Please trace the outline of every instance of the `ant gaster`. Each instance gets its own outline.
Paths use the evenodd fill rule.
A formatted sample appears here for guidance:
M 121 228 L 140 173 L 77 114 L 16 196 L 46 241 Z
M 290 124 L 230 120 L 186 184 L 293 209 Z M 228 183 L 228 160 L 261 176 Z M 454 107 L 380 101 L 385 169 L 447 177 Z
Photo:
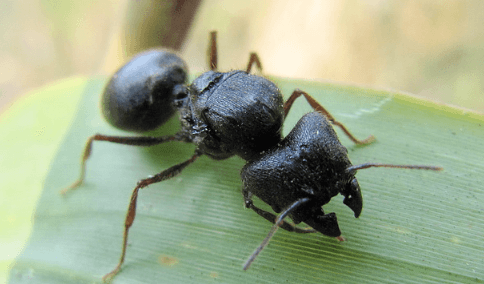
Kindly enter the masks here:
M 198 146 L 190 158 L 155 175 L 139 181 L 133 191 L 125 220 L 121 257 L 116 267 L 102 278 L 106 281 L 115 276 L 120 270 L 126 255 L 128 232 L 135 218 L 138 193 L 141 188 L 172 178 L 204 154 L 218 161 L 236 155 L 247 161 L 241 172 L 245 206 L 274 224 L 266 238 L 245 263 L 242 269 L 246 270 L 268 242 L 279 227 L 297 233 L 308 233 L 319 232 L 343 241 L 335 213 L 325 213 L 321 207 L 338 194 L 345 196 L 343 202 L 359 217 L 363 205 L 361 192 L 355 175 L 357 170 L 372 167 L 389 167 L 437 170 L 442 168 L 430 166 L 377 164 L 371 163 L 353 166 L 347 155 L 347 150 L 338 139 L 332 125 L 338 126 L 355 144 L 368 144 L 374 141 L 374 136 L 359 141 L 314 99 L 304 91 L 295 90 L 286 102 L 275 84 L 265 78 L 250 74 L 253 65 L 262 70 L 259 58 L 255 53 L 251 53 L 247 69 L 243 71 L 217 72 L 216 32 L 211 32 L 210 57 L 210 70 L 197 78 L 191 84 L 186 86 L 187 68 L 183 60 L 173 53 L 162 50 L 152 50 L 136 56 L 115 73 L 105 88 L 102 100 L 102 110 L 107 121 L 117 128 L 134 131 L 144 131 L 154 129 L 168 120 L 177 110 L 180 114 L 181 130 L 174 135 L 155 137 L 121 137 L 96 134 L 88 139 L 82 158 L 80 178 L 61 193 L 65 193 L 78 187 L 84 179 L 86 162 L 90 155 L 93 141 L 104 141 L 136 146 L 151 146 L 170 141 L 190 142 Z M 302 95 L 316 112 L 305 114 L 288 135 L 283 138 L 281 132 L 284 121 L 295 99 Z M 279 216 L 254 206 L 252 196 L 256 196 L 269 205 Z M 288 216 L 294 224 L 305 223 L 312 228 L 299 228 L 284 220 Z

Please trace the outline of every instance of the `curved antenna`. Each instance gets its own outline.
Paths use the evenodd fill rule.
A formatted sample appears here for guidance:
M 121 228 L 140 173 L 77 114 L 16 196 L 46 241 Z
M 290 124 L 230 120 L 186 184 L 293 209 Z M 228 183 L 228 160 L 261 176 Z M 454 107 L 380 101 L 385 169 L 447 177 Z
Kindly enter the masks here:
M 346 169 L 347 172 L 355 172 L 358 170 L 374 167 L 398 168 L 411 169 L 418 169 L 427 170 L 440 171 L 444 169 L 441 167 L 434 166 L 418 165 L 397 165 L 391 164 L 371 163 L 363 163 L 365 164 L 355 165 L 351 166 Z
M 309 201 L 311 199 L 307 198 L 302 198 L 300 199 L 299 199 L 293 203 L 280 214 L 275 221 L 273 226 L 266 237 L 260 245 L 253 253 L 246 262 L 243 267 L 243 270 L 246 271 L 250 266 L 255 259 L 259 254 L 267 245 L 277 230 L 281 225 L 284 221 L 285 216 L 286 217 L 298 207 L 303 204 Z

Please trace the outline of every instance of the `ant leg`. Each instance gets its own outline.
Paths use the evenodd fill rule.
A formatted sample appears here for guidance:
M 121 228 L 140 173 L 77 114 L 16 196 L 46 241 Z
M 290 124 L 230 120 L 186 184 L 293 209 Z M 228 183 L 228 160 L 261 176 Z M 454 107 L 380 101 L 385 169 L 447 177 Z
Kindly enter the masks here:
M 275 224 L 277 217 L 275 214 L 269 212 L 259 208 L 254 205 L 250 196 L 250 192 L 248 192 L 244 190 L 243 195 L 244 193 L 244 197 L 245 207 L 248 208 L 252 209 L 254 211 L 260 216 L 272 223 Z M 290 232 L 301 233 L 313 233 L 317 232 L 316 230 L 307 228 L 300 228 L 293 225 L 285 221 L 284 220 L 280 226 L 281 228 L 285 230 Z
M 127 244 L 128 232 L 135 219 L 137 201 L 139 189 L 143 188 L 151 184 L 160 182 L 171 178 L 177 175 L 186 167 L 193 162 L 203 154 L 197 151 L 191 158 L 181 163 L 171 167 L 149 178 L 145 179 L 139 181 L 132 194 L 125 221 L 125 227 L 123 235 L 123 240 L 122 251 L 120 259 L 116 267 L 102 278 L 104 282 L 112 279 L 120 270 L 123 263 L 125 259 Z
M 88 138 L 81 160 L 81 168 L 80 177 L 74 183 L 59 192 L 64 195 L 68 192 L 75 189 L 83 183 L 85 177 L 86 163 L 91 154 L 93 141 L 105 141 L 127 145 L 138 146 L 151 146 L 171 141 L 182 141 L 186 138 L 181 134 L 176 134 L 173 136 L 147 137 L 131 137 L 109 136 L 97 134 Z
M 262 66 L 259 58 L 257 54 L 253 52 L 251 53 L 250 54 L 249 63 L 248 63 L 246 71 L 248 73 L 250 73 L 251 70 L 253 65 L 255 64 L 257 68 L 261 73 L 262 71 Z
M 261 244 L 253 253 L 246 262 L 243 267 L 243 270 L 247 270 L 255 259 L 265 247 L 268 243 L 279 227 L 283 224 L 284 220 L 290 213 L 296 209 L 301 205 L 309 201 L 311 199 L 307 198 L 301 198 L 296 201 L 286 208 L 277 218 L 274 223 L 274 225 L 271 229 L 266 237 Z
M 216 31 L 212 31 L 211 33 L 210 31 L 210 45 L 208 50 L 209 56 L 209 66 L 210 70 L 215 71 L 217 70 L 218 66 L 218 62 L 217 41 L 217 33 Z M 250 55 L 249 62 L 247 66 L 246 73 L 250 73 L 251 70 L 253 65 L 255 64 L 259 70 L 260 71 L 262 71 L 262 66 L 259 58 L 257 54 L 253 52 Z
M 217 70 L 218 56 L 217 55 L 217 44 L 216 39 L 217 33 L 216 31 L 212 31 L 211 33 L 210 31 L 210 46 L 208 51 L 209 55 L 209 64 L 210 70 L 215 71 Z
M 296 89 L 291 95 L 284 105 L 285 117 L 287 115 L 293 103 L 299 96 L 303 95 L 314 110 L 321 113 L 326 116 L 329 121 L 333 124 L 341 128 L 348 137 L 356 144 L 363 145 L 372 143 L 376 138 L 372 135 L 363 140 L 360 140 L 356 138 L 348 131 L 344 125 L 337 121 L 335 119 L 326 109 L 307 93 L 298 89 Z

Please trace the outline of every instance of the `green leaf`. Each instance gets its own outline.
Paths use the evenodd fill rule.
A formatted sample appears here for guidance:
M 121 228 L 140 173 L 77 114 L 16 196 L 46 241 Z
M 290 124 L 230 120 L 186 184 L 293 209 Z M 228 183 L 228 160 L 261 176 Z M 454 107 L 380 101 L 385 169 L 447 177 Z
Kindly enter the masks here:
M 31 218 L 38 199 L 42 191 L 44 179 L 49 170 L 50 164 L 69 126 L 73 119 L 87 80 L 81 77 L 65 79 L 61 82 L 55 82 L 41 90 L 35 91 L 25 95 L 0 115 L 0 149 L 2 149 L 0 157 L 0 283 L 6 283 L 7 273 L 14 259 L 23 248 L 31 232 Z
M 484 279 L 484 187 L 483 182 L 484 116 L 421 100 L 402 94 L 334 84 L 276 79 L 286 98 L 296 87 L 307 91 L 325 106 L 327 110 L 359 138 L 374 134 L 378 141 L 365 147 L 356 147 L 337 129 L 342 142 L 348 149 L 353 164 L 368 162 L 435 165 L 445 167 L 442 172 L 377 168 L 360 171 L 357 176 L 364 195 L 364 208 L 361 217 L 355 220 L 350 209 L 342 204 L 342 197 L 338 196 L 325 206 L 325 211 L 337 213 L 340 226 L 347 241 L 341 243 L 319 234 L 296 234 L 280 230 L 246 273 L 242 269 L 242 264 L 260 243 L 272 225 L 250 210 L 244 210 L 239 172 L 244 163 L 239 157 L 217 162 L 203 156 L 176 178 L 153 185 L 139 192 L 137 219 L 130 231 L 126 261 L 114 283 L 270 283 L 375 283 L 384 282 L 407 283 L 482 283 Z M 10 283 L 99 283 L 102 276 L 114 268 L 120 255 L 124 219 L 131 192 L 137 181 L 189 158 L 195 149 L 193 145 L 174 142 L 154 147 L 144 148 L 96 142 L 87 166 L 87 182 L 64 198 L 58 192 L 78 177 L 80 156 L 87 138 L 94 133 L 114 135 L 134 135 L 113 129 L 101 118 L 98 107 L 104 79 L 89 79 L 84 84 L 65 89 L 66 94 L 84 91 L 73 122 L 53 159 L 34 215 L 33 230 L 28 244 L 10 271 Z M 293 107 L 283 130 L 287 133 L 304 113 L 311 111 L 304 99 L 299 99 Z M 5 155 L 11 159 L 24 150 L 26 142 L 14 144 L 16 137 L 9 136 L 8 141 L 12 142 Z M 173 134 L 179 127 L 175 117 L 154 134 Z M 15 172 L 9 180 L 27 181 L 33 173 Z M 35 127 L 42 127 L 44 120 L 34 120 Z M 10 127 L 15 128 L 22 122 L 12 121 Z M 46 88 L 38 94 L 52 91 Z

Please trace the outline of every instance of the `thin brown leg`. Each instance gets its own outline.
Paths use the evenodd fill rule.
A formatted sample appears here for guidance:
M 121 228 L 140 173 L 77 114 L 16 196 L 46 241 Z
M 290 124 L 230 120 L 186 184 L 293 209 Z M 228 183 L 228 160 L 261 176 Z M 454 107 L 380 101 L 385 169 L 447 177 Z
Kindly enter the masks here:
M 134 221 L 136 213 L 137 200 L 138 196 L 139 189 L 143 188 L 151 184 L 160 182 L 171 178 L 177 175 L 186 167 L 193 162 L 202 155 L 197 151 L 191 158 L 166 170 L 159 173 L 152 177 L 139 181 L 132 194 L 125 221 L 125 227 L 123 235 L 123 240 L 121 256 L 119 261 L 116 267 L 102 278 L 104 282 L 110 281 L 120 270 L 123 263 L 125 259 L 127 244 L 128 234 L 130 228 Z
M 217 33 L 216 31 L 212 31 L 211 33 L 210 31 L 210 46 L 208 52 L 209 50 L 209 66 L 210 70 L 215 71 L 217 70 L 218 63 L 217 48 L 217 43 L 216 36 L 217 38 Z
M 64 195 L 68 192 L 75 189 L 82 184 L 85 178 L 86 163 L 91 154 L 93 141 L 105 141 L 127 145 L 138 146 L 151 146 L 171 141 L 181 141 L 185 138 L 179 134 L 172 136 L 148 137 L 130 137 L 110 136 L 97 134 L 88 138 L 81 160 L 81 168 L 80 177 L 73 183 L 69 186 L 63 189 L 60 193 Z
M 246 71 L 248 73 L 250 73 L 253 65 L 255 64 L 259 71 L 262 72 L 262 66 L 259 58 L 257 54 L 253 52 L 251 53 L 250 54 L 249 63 L 248 63 Z
M 356 144 L 361 145 L 368 144 L 372 143 L 376 138 L 372 135 L 363 140 L 359 140 L 350 133 L 344 125 L 337 121 L 335 119 L 329 112 L 325 109 L 313 98 L 307 93 L 298 89 L 296 89 L 291 95 L 284 105 L 285 117 L 287 115 L 293 103 L 299 96 L 303 95 L 314 110 L 319 112 L 326 116 L 329 121 L 333 124 L 341 128 L 348 137 Z
M 210 43 L 208 51 L 209 55 L 209 66 L 210 70 L 215 71 L 217 70 L 218 66 L 218 61 L 217 40 L 217 32 L 215 31 L 211 31 L 210 34 Z M 252 66 L 255 64 L 259 71 L 262 71 L 262 66 L 259 58 L 257 54 L 253 52 L 250 55 L 249 62 L 247 66 L 246 71 L 248 74 L 252 70 Z

